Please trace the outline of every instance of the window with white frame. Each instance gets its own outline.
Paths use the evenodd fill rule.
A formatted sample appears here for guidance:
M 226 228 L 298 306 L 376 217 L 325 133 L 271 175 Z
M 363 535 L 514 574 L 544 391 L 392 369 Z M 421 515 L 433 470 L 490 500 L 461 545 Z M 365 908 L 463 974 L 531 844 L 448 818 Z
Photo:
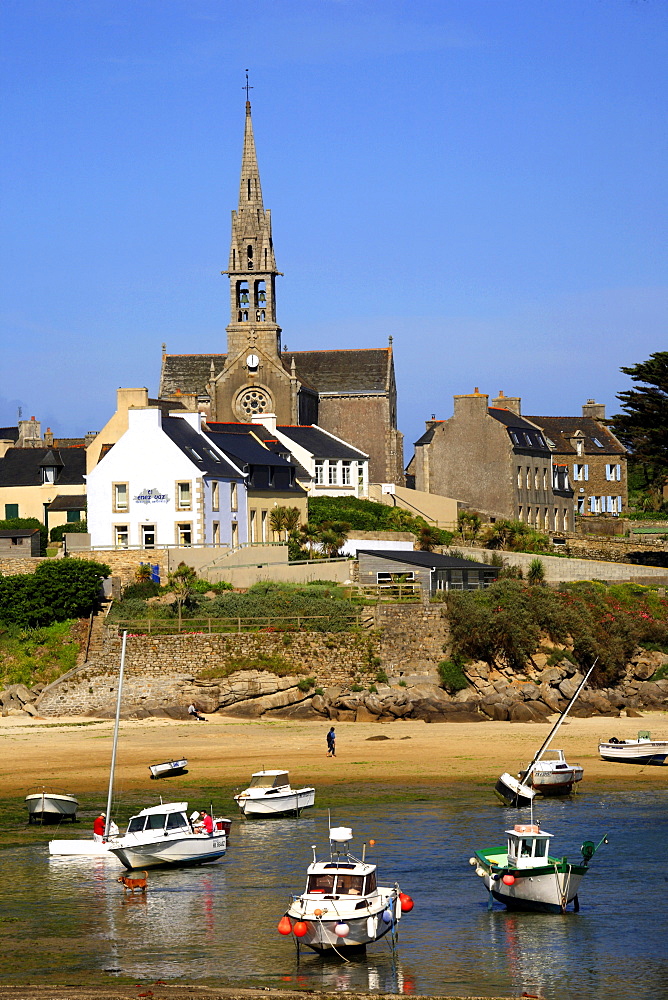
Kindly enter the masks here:
M 219 481 L 213 481 L 211 485 L 211 504 L 213 512 L 219 510 Z
M 256 538 L 257 514 L 256 509 L 250 509 L 250 542 L 255 544 Z
M 177 509 L 182 510 L 190 510 L 192 505 L 192 487 L 191 482 L 186 481 L 176 483 L 177 499 Z
M 517 470 L 517 487 L 521 489 L 522 485 L 522 467 L 518 465 Z
M 212 527 L 212 532 L 213 544 L 216 546 L 220 545 L 220 522 L 213 522 Z
M 324 468 L 325 464 L 324 460 L 316 460 L 315 465 L 315 481 L 316 485 L 324 485 L 325 480 L 324 477 Z
M 606 464 L 606 480 L 611 481 L 619 481 L 621 478 L 621 465 L 613 463 L 611 464 Z
M 234 512 L 238 510 L 238 485 L 235 481 L 230 484 L 230 509 Z
M 589 469 L 588 464 L 583 464 L 575 463 L 573 466 L 573 477 L 574 481 L 588 481 L 589 477 Z
M 347 486 L 351 485 L 351 461 L 344 460 L 341 464 L 341 484 Z
M 577 512 L 580 516 L 585 513 L 585 497 L 583 496 L 577 498 Z
M 114 483 L 112 487 L 113 493 L 113 510 L 116 512 L 124 512 L 128 510 L 128 483 Z
M 179 523 L 177 526 L 177 545 L 187 547 L 192 545 L 192 523 Z
M 266 509 L 261 511 L 261 539 L 263 543 L 267 543 L 267 532 L 268 512 Z
M 338 463 L 334 461 L 328 461 L 328 485 L 338 485 Z
M 114 525 L 114 541 L 116 547 L 127 548 L 129 544 L 129 533 L 127 525 Z

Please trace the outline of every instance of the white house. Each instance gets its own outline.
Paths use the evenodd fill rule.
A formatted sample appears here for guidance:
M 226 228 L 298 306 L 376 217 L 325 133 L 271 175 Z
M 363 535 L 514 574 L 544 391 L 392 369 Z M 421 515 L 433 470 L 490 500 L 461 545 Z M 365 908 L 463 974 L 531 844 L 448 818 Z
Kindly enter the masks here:
M 165 417 L 158 407 L 128 409 L 128 428 L 87 475 L 88 523 L 92 546 L 150 548 L 165 545 L 236 545 L 247 541 L 246 473 L 203 432 L 201 414 L 179 410 Z

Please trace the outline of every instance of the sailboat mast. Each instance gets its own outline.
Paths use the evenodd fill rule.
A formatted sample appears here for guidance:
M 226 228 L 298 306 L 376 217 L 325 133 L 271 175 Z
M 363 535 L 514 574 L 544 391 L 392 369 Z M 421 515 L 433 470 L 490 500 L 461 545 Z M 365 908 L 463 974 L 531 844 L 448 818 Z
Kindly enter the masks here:
M 127 637 L 127 629 L 123 633 L 120 665 L 118 685 L 116 710 L 110 770 L 104 835 L 105 841 L 108 836 L 111 819 L 111 812 L 114 776 L 119 728 L 122 693 Z

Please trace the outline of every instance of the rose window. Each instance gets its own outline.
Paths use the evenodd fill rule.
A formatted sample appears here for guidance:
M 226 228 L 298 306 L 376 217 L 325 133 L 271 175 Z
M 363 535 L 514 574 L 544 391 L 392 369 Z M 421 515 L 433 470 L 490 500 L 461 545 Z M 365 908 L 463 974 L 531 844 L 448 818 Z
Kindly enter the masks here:
M 256 414 L 268 412 L 271 407 L 270 400 L 268 394 L 261 389 L 256 388 L 248 389 L 241 393 L 237 400 L 237 409 L 241 416 L 251 417 Z

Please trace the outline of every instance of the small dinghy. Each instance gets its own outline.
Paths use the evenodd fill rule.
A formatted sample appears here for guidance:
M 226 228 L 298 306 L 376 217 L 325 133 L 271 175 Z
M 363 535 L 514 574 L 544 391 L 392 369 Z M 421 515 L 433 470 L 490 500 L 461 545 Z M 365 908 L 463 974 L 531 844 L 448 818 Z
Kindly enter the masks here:
M 149 769 L 151 773 L 151 779 L 157 779 L 165 777 L 174 776 L 187 773 L 187 767 L 188 761 L 185 759 L 173 760 L 157 764 L 149 765 Z
M 600 846 L 608 841 L 606 836 L 596 845 L 591 841 L 585 841 L 581 846 L 582 862 L 578 864 L 569 862 L 567 858 L 550 857 L 549 850 L 552 834 L 540 829 L 538 824 L 517 824 L 506 831 L 507 845 L 478 850 L 469 861 L 489 891 L 489 908 L 493 899 L 504 904 L 508 909 L 558 913 L 564 913 L 571 902 L 575 911 L 579 910 L 578 890 L 583 877 L 587 873 L 589 863 Z
M 253 817 L 299 815 L 303 809 L 314 806 L 315 790 L 312 786 L 294 789 L 289 785 L 288 771 L 278 770 L 263 770 L 252 775 L 250 785 L 234 797 L 243 815 Z
M 283 935 L 293 935 L 297 945 L 301 943 L 319 953 L 330 952 L 339 953 L 362 949 L 392 931 L 392 944 L 396 944 L 398 922 L 403 914 L 413 909 L 413 901 L 409 895 L 400 892 L 397 883 L 392 887 L 377 886 L 376 866 L 365 861 L 366 843 L 363 847 L 361 861 L 349 853 L 344 846 L 352 839 L 352 829 L 344 827 L 330 828 L 330 857 L 328 861 L 317 861 L 314 846 L 313 863 L 307 867 L 307 879 L 304 893 L 295 897 L 278 924 L 278 932 Z
M 77 821 L 78 800 L 72 794 L 41 789 L 41 791 L 34 791 L 25 796 L 25 801 L 28 811 L 28 822 L 54 823 L 69 819 L 73 822 Z
M 660 765 L 664 763 L 668 754 L 668 741 L 652 740 L 649 731 L 639 731 L 637 739 L 633 740 L 620 740 L 614 737 L 599 743 L 599 754 L 605 760 L 615 762 Z

